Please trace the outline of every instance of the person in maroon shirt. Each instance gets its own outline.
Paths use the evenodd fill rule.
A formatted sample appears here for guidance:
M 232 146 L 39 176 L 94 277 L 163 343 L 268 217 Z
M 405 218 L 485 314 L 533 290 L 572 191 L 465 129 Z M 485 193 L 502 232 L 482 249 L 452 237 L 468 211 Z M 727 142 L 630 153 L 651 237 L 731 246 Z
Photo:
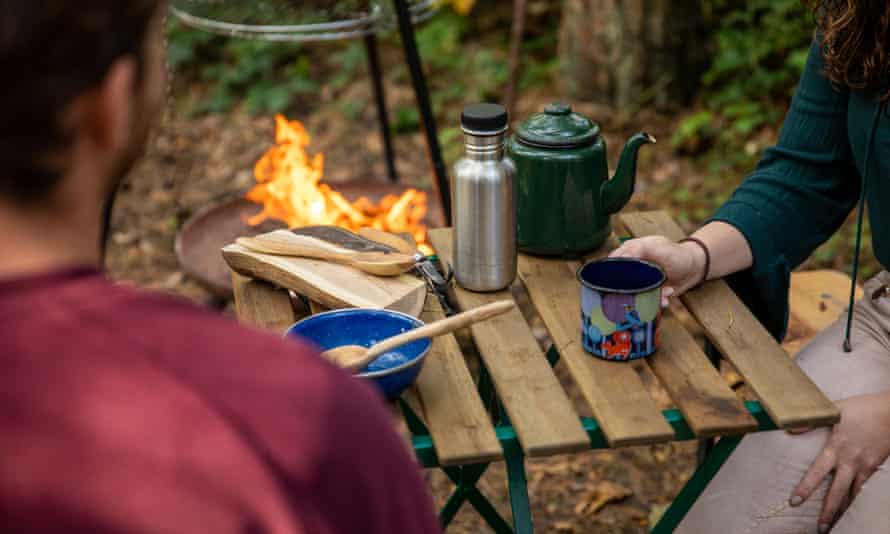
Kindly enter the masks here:
M 326 363 L 311 347 L 244 327 L 181 301 L 113 284 L 100 272 L 103 226 L 116 187 L 144 148 L 152 118 L 157 117 L 164 91 L 163 2 L 158 0 L 11 0 L 0 9 L 0 69 L 7 75 L 0 107 L 0 405 L 0 528 L 3 532 L 214 533 L 422 533 L 439 531 L 432 504 L 406 444 L 397 436 L 381 399 L 372 388 Z

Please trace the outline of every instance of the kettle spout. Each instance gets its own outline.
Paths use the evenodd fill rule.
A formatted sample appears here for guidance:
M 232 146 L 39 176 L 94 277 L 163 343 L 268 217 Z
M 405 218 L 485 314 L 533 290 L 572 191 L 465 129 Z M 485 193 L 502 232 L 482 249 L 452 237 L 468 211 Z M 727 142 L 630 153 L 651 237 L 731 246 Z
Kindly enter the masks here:
M 611 214 L 620 211 L 630 199 L 634 191 L 636 173 L 637 159 L 639 148 L 645 144 L 656 143 L 655 137 L 645 132 L 636 134 L 629 139 L 622 152 L 614 176 L 609 180 L 602 184 L 600 195 L 602 208 L 607 213 Z

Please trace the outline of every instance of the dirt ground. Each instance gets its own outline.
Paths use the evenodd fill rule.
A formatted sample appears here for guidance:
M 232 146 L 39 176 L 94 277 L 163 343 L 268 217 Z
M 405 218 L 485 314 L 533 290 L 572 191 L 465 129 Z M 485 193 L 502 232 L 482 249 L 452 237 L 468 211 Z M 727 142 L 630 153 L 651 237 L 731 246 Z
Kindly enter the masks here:
M 200 283 L 184 275 L 173 248 L 177 230 L 195 211 L 227 197 L 244 192 L 253 184 L 252 165 L 272 142 L 273 117 L 254 118 L 238 113 L 191 118 L 168 113 L 143 162 L 134 170 L 121 191 L 115 211 L 107 266 L 116 278 L 180 295 L 204 306 L 213 303 L 213 297 Z M 528 462 L 528 475 L 535 525 L 539 532 L 647 533 L 651 518 L 659 516 L 690 474 L 695 459 L 695 443 L 678 444 L 586 453 Z M 383 179 L 385 174 L 374 112 L 370 102 L 358 121 L 344 121 L 333 106 L 323 107 L 308 117 L 301 117 L 315 138 L 309 149 L 326 153 L 326 182 L 335 183 L 358 179 Z M 688 163 L 675 160 L 667 147 L 659 146 L 641 150 L 638 187 L 631 208 L 652 209 L 657 203 L 648 193 L 653 183 L 668 180 L 687 169 Z M 589 105 L 576 108 L 602 123 L 610 149 L 612 168 L 624 139 L 643 123 L 654 135 L 669 137 L 670 120 L 646 114 L 625 125 L 606 110 Z M 429 185 L 430 171 L 421 134 L 396 136 L 398 167 L 406 184 Z M 494 464 L 478 485 L 504 515 L 509 517 L 504 464 Z M 471 506 L 465 504 L 448 532 L 487 532 Z M 444 475 L 436 470 L 425 473 L 438 505 L 443 504 L 452 487 Z M 551 94 L 526 94 L 519 110 L 522 117 L 551 100 Z M 581 398 L 562 369 L 557 371 L 574 400 Z M 412 93 L 393 89 L 390 98 L 409 102 Z M 654 390 L 655 398 L 666 407 L 670 403 L 664 394 Z

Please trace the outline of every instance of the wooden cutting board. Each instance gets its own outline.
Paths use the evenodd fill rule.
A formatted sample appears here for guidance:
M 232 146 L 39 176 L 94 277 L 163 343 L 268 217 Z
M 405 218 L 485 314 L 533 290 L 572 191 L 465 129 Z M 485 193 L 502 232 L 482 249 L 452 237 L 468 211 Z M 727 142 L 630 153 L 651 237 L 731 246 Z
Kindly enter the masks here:
M 408 274 L 395 277 L 377 277 L 347 266 L 310 259 L 271 255 L 253 252 L 237 244 L 230 244 L 222 249 L 222 254 L 229 267 L 240 274 L 268 281 L 281 287 L 292 290 L 327 308 L 363 307 L 395 310 L 417 317 L 423 311 L 427 290 L 425 283 L 421 278 Z M 355 250 L 369 250 L 367 240 L 345 231 L 323 232 L 324 240 Z M 313 235 L 310 230 L 304 233 L 320 237 L 317 230 Z

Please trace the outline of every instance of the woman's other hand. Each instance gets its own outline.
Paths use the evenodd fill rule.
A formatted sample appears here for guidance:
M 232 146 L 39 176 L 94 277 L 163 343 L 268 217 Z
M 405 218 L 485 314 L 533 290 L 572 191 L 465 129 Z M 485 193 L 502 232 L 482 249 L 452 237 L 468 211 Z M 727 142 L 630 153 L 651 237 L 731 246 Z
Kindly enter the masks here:
M 614 257 L 636 258 L 652 262 L 660 266 L 666 271 L 667 281 L 664 292 L 665 296 L 680 295 L 703 281 L 705 265 L 705 254 L 700 246 L 692 242 L 676 243 L 662 236 L 653 236 L 629 240 L 624 243 L 609 256 Z
M 827 532 L 832 524 L 837 520 L 868 479 L 890 455 L 890 440 L 887 433 L 890 428 L 890 393 L 855 396 L 836 403 L 841 411 L 841 421 L 832 428 L 829 438 L 825 446 L 797 487 L 793 491 L 789 502 L 794 507 L 807 500 L 825 479 L 830 477 L 830 486 L 824 499 L 819 520 L 819 533 Z

